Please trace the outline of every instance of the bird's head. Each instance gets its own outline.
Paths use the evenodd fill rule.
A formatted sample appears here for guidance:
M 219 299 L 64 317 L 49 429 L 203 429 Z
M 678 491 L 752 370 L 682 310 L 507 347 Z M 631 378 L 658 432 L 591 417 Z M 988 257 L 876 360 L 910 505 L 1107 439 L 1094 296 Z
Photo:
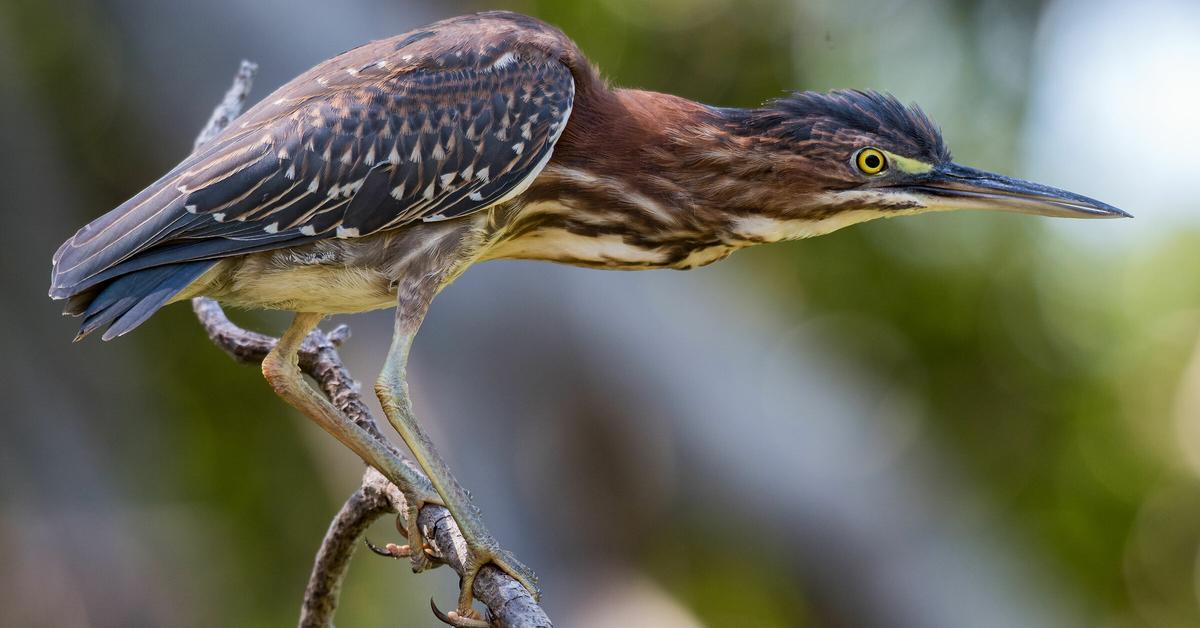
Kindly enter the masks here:
M 743 218 L 747 236 L 767 241 L 817 235 L 851 224 L 875 218 L 942 210 L 981 209 L 1075 218 L 1112 218 L 1130 215 L 1112 206 L 1068 191 L 955 164 L 937 126 L 916 106 L 905 106 L 891 96 L 872 92 L 843 90 L 826 93 L 801 92 L 751 110 L 720 110 L 732 138 L 741 145 L 743 177 L 757 180 L 760 197 L 746 204 L 766 209 Z

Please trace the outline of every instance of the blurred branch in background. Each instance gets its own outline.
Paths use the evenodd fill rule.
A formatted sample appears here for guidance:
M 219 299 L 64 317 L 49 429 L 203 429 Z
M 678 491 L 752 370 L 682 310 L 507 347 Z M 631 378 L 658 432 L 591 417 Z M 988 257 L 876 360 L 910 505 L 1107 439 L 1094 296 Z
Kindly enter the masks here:
M 360 489 L 349 498 L 330 526 L 322 542 L 304 596 L 300 624 L 301 628 L 325 628 L 332 625 L 342 584 L 351 557 L 367 527 L 386 513 L 408 512 L 401 491 L 368 468 Z M 335 406 L 389 449 L 419 476 L 421 470 L 404 458 L 378 430 L 377 424 L 360 397 L 357 384 L 337 353 L 336 346 L 349 337 L 348 327 L 342 325 L 327 333 L 317 328 L 305 340 L 298 359 L 301 370 L 315 380 Z M 525 587 L 497 568 L 485 566 L 476 577 L 473 594 L 491 610 L 492 625 L 507 628 L 549 628 L 552 623 Z M 216 301 L 202 297 L 192 299 L 194 311 L 210 339 L 234 359 L 245 363 L 261 363 L 279 339 L 242 329 L 231 322 Z M 434 542 L 428 552 L 437 561 L 448 565 L 461 576 L 465 571 L 467 546 L 451 514 L 443 506 L 427 505 L 420 510 L 419 521 L 426 538 Z M 258 65 L 243 60 L 232 85 L 195 141 L 195 149 L 214 138 L 239 114 L 251 87 Z M 456 613 L 443 614 L 434 606 L 434 612 L 445 622 L 462 626 L 488 623 L 458 617 Z

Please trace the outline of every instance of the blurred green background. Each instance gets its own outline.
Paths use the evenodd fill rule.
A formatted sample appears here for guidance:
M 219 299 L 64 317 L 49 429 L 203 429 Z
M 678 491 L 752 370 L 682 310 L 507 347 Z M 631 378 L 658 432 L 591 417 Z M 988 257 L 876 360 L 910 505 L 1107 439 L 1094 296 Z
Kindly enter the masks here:
M 486 265 L 466 275 L 437 302 L 411 366 L 418 409 L 501 540 L 540 572 L 548 611 L 560 626 L 1190 627 L 1200 625 L 1200 227 L 1194 194 L 1195 103 L 1200 96 L 1200 6 L 1190 0 L 778 1 L 774 0 L 449 2 L 381 0 L 172 3 L 145 0 L 0 0 L 0 279 L 4 286 L 4 411 L 0 420 L 0 622 L 4 626 L 276 626 L 294 623 L 312 554 L 331 516 L 357 483 L 359 463 L 273 397 L 255 369 L 235 365 L 206 341 L 185 305 L 172 306 L 127 339 L 70 345 L 74 327 L 45 296 L 49 255 L 75 228 L 132 195 L 183 157 L 243 57 L 261 63 L 256 98 L 339 51 L 452 15 L 496 7 L 526 12 L 564 28 L 612 81 L 728 106 L 750 106 L 793 89 L 878 88 L 919 103 L 941 124 L 958 161 L 1073 189 L 1130 210 L 1136 221 L 1076 222 L 968 213 L 874 222 L 805 242 L 761 247 L 697 272 L 607 273 L 511 261 Z M 360 553 L 350 572 L 338 624 L 439 626 L 425 608 L 430 595 L 448 606 L 457 587 L 448 570 L 412 577 L 405 565 Z M 387 312 L 344 318 L 356 332 L 344 354 L 360 381 L 374 380 L 390 328 Z M 240 323 L 280 332 L 284 317 L 244 312 Z M 376 542 L 396 540 L 389 521 L 370 533 Z

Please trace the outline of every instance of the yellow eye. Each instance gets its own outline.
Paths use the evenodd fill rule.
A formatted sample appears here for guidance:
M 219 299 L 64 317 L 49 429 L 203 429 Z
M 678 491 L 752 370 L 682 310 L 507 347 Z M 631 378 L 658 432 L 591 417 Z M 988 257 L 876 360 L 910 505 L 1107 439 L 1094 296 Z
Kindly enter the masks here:
M 884 154 L 880 150 L 873 148 L 864 148 L 858 152 L 855 158 L 855 162 L 858 169 L 865 174 L 870 175 L 878 174 L 887 169 L 887 160 Z

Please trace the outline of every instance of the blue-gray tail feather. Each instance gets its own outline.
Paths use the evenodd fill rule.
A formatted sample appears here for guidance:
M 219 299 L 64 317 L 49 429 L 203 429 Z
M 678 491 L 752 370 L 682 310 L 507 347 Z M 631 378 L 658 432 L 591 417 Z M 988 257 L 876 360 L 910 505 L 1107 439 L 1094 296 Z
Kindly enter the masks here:
M 197 279 L 214 264 L 216 260 L 202 260 L 147 268 L 117 277 L 100 288 L 82 312 L 84 319 L 76 339 L 80 339 L 105 326 L 109 326 L 102 336 L 102 340 L 108 340 L 124 334 L 138 326 L 173 297 Z

